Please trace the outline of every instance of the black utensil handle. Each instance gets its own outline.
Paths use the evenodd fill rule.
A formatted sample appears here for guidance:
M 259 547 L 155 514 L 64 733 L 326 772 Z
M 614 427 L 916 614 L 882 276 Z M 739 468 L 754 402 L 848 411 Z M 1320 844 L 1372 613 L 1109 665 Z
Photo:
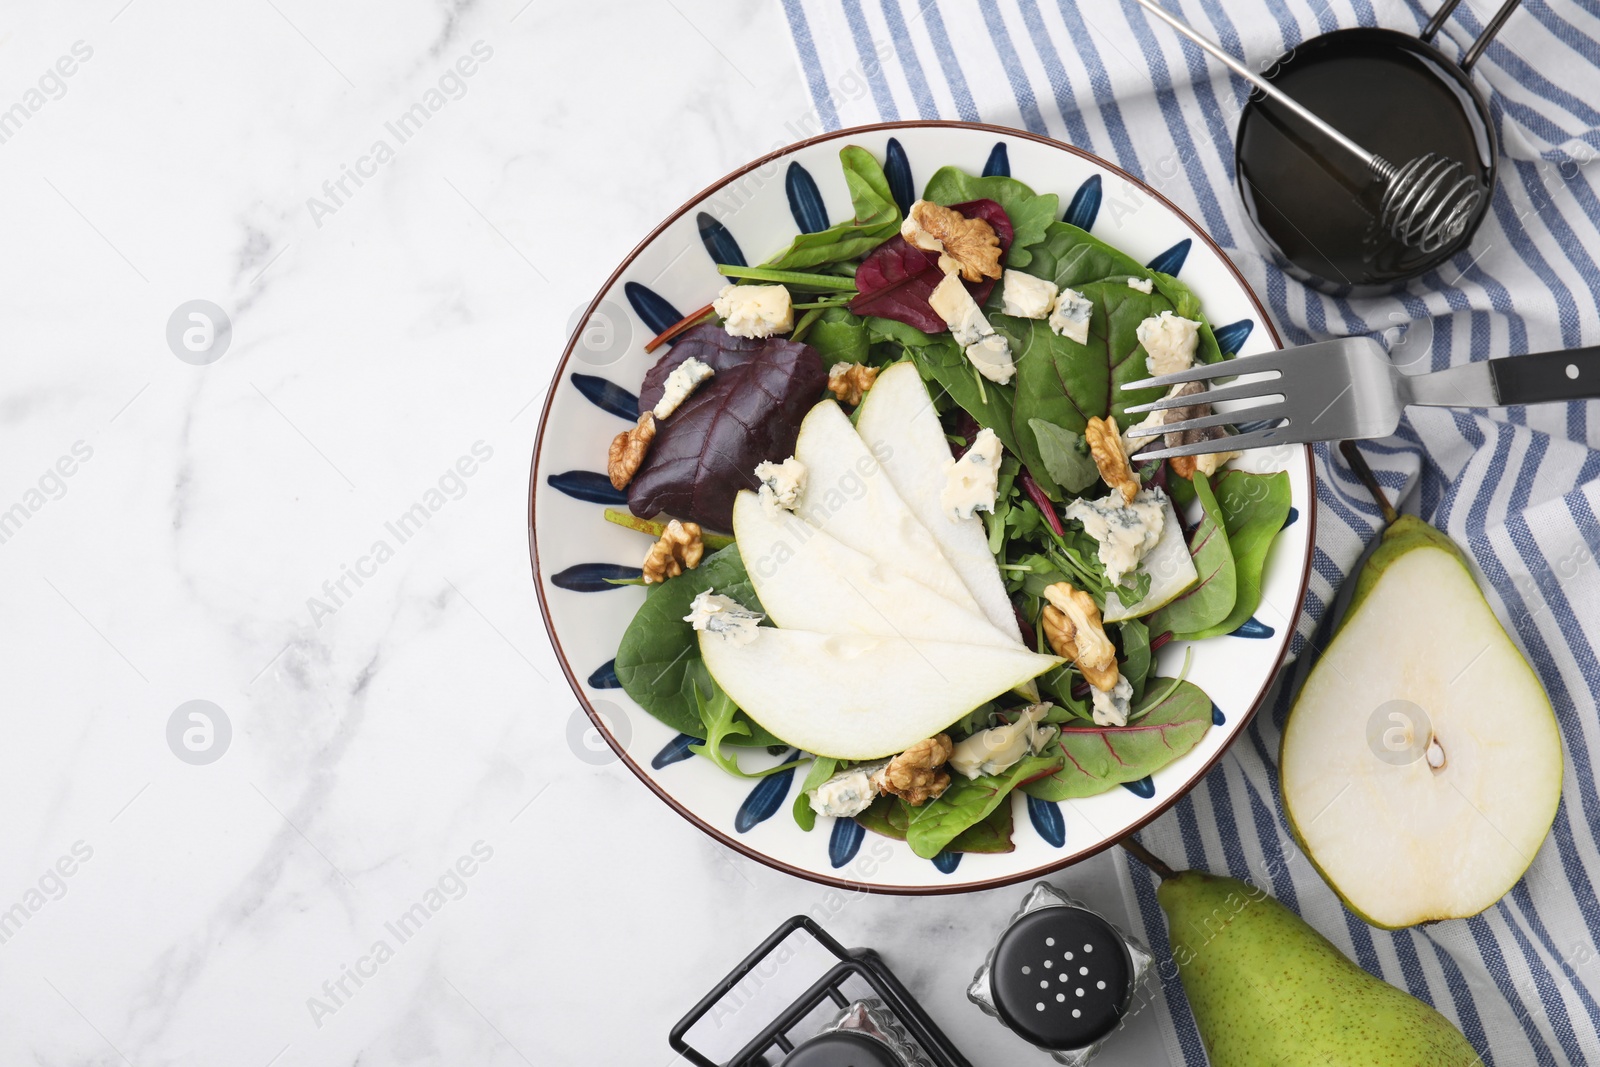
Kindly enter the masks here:
M 1498 402 L 1503 405 L 1515 405 L 1600 398 L 1600 346 L 1562 351 L 1516 356 L 1492 360 L 1488 363 Z

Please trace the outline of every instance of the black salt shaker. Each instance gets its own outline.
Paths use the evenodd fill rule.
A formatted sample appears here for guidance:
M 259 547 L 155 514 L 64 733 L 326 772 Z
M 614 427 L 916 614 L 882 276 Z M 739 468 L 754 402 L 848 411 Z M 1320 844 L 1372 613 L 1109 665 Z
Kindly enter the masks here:
M 1144 945 L 1057 888 L 1041 881 L 1032 888 L 968 989 L 968 998 L 1030 1044 L 1050 1053 L 1057 1062 L 1074 1067 L 1087 1065 L 1104 1042 L 1138 1006 L 1135 998 L 1153 960 Z

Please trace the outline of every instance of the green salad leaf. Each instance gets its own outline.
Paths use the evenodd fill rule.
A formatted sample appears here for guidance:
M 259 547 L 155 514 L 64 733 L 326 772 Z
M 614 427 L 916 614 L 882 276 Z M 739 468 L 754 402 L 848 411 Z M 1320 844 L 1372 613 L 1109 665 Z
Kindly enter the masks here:
M 1013 819 L 1010 805 L 1000 804 L 985 818 L 964 830 L 945 846 L 949 851 L 968 853 L 1003 853 L 1013 851 Z M 906 840 L 909 826 L 919 809 L 913 808 L 902 799 L 894 796 L 882 796 L 855 818 L 865 829 L 898 840 Z
M 1183 636 L 1191 640 L 1233 632 L 1252 616 L 1261 603 L 1262 579 L 1268 550 L 1287 517 L 1291 502 L 1291 492 L 1287 473 L 1259 474 L 1231 470 L 1223 473 L 1216 484 L 1215 497 L 1221 512 L 1236 573 L 1236 598 L 1232 609 L 1222 621 Z
M 713 682 L 710 696 L 704 695 L 697 683 L 694 694 L 698 714 L 704 726 L 705 742 L 688 746 L 691 751 L 707 757 L 729 774 L 744 778 L 761 778 L 797 766 L 798 760 L 754 772 L 745 771 L 739 764 L 737 756 L 724 751 L 722 746 L 743 738 L 739 743 L 749 745 L 752 734 L 752 722 L 741 715 L 740 710 L 731 698 Z
M 949 335 L 930 336 L 911 326 L 889 319 L 873 317 L 866 320 L 875 340 L 897 342 L 914 362 L 924 381 L 934 383 L 946 392 L 983 427 L 993 429 L 1008 453 L 1017 454 L 1017 437 L 1012 428 L 1015 389 L 1010 385 L 999 385 L 981 378 L 962 350 Z
M 972 779 L 956 774 L 952 783 L 940 797 L 912 810 L 905 838 L 918 857 L 932 858 L 949 846 L 962 833 L 990 816 L 1020 784 L 1058 769 L 1063 757 L 1059 754 L 1026 757 L 1001 775 L 987 775 Z
M 1040 756 L 1059 761 L 1055 769 L 1021 787 L 1025 793 L 1043 799 L 1056 801 L 1094 796 L 1119 784 L 1135 781 L 1155 772 L 1190 751 L 1204 735 L 1212 721 L 1212 701 L 1200 688 L 1188 682 L 1155 678 L 1148 681 L 1153 692 L 1144 705 L 1136 704 L 1131 716 L 1138 720 L 1125 727 L 1104 727 L 1082 722 L 1063 724 L 1059 737 Z
M 812 325 L 804 341 L 818 351 L 825 369 L 839 362 L 864 363 L 869 362 L 871 338 L 866 321 L 841 307 L 824 309 Z
M 839 153 L 855 212 L 852 219 L 817 232 L 799 234 L 787 249 L 762 264 L 766 268 L 786 270 L 804 270 L 821 266 L 858 260 L 882 243 L 898 234 L 902 219 L 882 167 L 870 152 L 850 144 Z
M 761 608 L 736 544 L 706 556 L 699 567 L 648 589 L 647 598 L 625 631 L 616 659 L 616 673 L 625 693 L 652 715 L 678 732 L 704 738 L 708 729 L 700 714 L 698 691 L 711 692 L 716 687 L 701 659 L 696 631 L 682 619 L 690 613 L 690 603 L 701 592 L 711 588 L 758 612 Z M 726 735 L 721 743 L 748 746 L 769 746 L 783 743 L 754 722 L 747 722 L 748 733 Z
M 1144 694 L 1146 680 L 1153 666 L 1153 656 L 1151 651 L 1148 627 L 1140 619 L 1130 619 L 1117 624 L 1122 646 L 1122 661 L 1119 667 L 1120 674 L 1129 680 L 1133 688 L 1132 703 L 1136 707 Z
M 1099 477 L 1098 469 L 1082 435 L 1042 419 L 1034 418 L 1028 420 L 1042 464 L 1050 478 L 1065 492 L 1078 493 L 1092 485 Z
M 815 757 L 792 806 L 792 814 L 795 821 L 803 831 L 810 832 L 815 826 L 816 814 L 810 803 L 808 792 L 822 784 L 835 773 L 838 763 L 836 759 L 829 757 Z
M 1150 623 L 1158 632 L 1166 630 L 1181 638 L 1204 635 L 1229 618 L 1237 598 L 1237 567 L 1228 534 L 1225 517 L 1205 473 L 1196 471 L 1192 479 L 1194 491 L 1203 509 L 1203 516 L 1190 540 L 1190 551 L 1199 575 L 1197 583 L 1188 591 L 1153 614 Z
M 951 165 L 936 171 L 925 187 L 923 199 L 947 206 L 983 199 L 992 200 L 1003 208 L 1013 227 L 1014 235 L 1006 260 L 1007 266 L 1018 269 L 1028 266 L 1032 259 L 1032 247 L 1043 240 L 1048 229 L 1060 213 L 1059 197 L 1055 194 L 1037 194 L 1025 184 L 1008 176 L 974 177 Z

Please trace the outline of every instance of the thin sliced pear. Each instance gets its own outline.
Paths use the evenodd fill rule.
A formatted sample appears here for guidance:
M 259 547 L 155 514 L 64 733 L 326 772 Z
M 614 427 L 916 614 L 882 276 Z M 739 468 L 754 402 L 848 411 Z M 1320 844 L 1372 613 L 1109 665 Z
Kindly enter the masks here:
M 1124 606 L 1114 590 L 1108 592 L 1103 620 L 1108 623 L 1141 617 L 1157 610 L 1184 593 L 1198 581 L 1198 573 L 1182 526 L 1169 497 L 1165 502 L 1162 534 L 1156 545 L 1140 562 L 1139 569 L 1151 575 L 1151 582 L 1147 594 L 1132 606 Z
M 884 472 L 911 512 L 932 535 L 944 555 L 991 623 L 1020 643 L 1021 634 L 982 521 L 976 515 L 967 519 L 952 519 L 940 504 L 940 494 L 953 457 L 926 387 L 913 363 L 903 362 L 881 371 L 856 414 L 856 431 L 881 463 Z
M 830 399 L 817 404 L 802 421 L 794 456 L 807 468 L 807 477 L 796 510 L 808 523 L 833 535 L 840 542 L 925 585 L 949 599 L 976 612 L 982 611 L 931 535 L 902 500 L 873 452 L 867 446 L 836 402 Z
M 701 632 L 699 649 L 714 680 L 746 714 L 777 737 L 802 750 L 839 759 L 862 760 L 890 756 L 941 731 L 979 705 L 1064 662 L 1014 646 L 1001 647 L 761 627 L 755 640 L 740 646 L 715 633 Z
M 1004 646 L 1018 644 L 980 615 L 945 598 L 924 585 L 848 547 L 789 511 L 771 514 L 755 493 L 739 492 L 733 508 L 733 530 L 746 569 L 765 612 L 782 628 Z
M 1494 616 L 1455 544 L 1414 516 L 1400 516 L 1359 575 L 1352 607 L 1307 679 L 1288 718 L 1281 746 L 1281 788 L 1291 828 L 1318 870 L 1353 911 L 1372 924 L 1390 928 L 1474 915 L 1491 906 L 1516 884 L 1537 853 L 1555 817 L 1561 794 L 1563 759 L 1559 726 L 1539 680 Z

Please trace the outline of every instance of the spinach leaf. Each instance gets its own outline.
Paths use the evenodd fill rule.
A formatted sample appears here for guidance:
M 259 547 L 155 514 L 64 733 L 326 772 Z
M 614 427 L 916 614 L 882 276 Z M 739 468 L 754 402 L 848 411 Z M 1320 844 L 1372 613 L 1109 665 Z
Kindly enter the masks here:
M 735 738 L 743 738 L 746 745 L 752 735 L 750 720 L 741 717 L 740 710 L 729 696 L 712 680 L 710 696 L 705 695 L 697 683 L 694 694 L 698 712 L 703 724 L 704 743 L 689 745 L 690 751 L 711 759 L 719 768 L 732 775 L 744 778 L 761 778 L 797 766 L 798 760 L 756 772 L 747 772 L 740 767 L 737 757 L 723 751 L 723 745 L 731 742 Z
M 996 384 L 979 378 L 976 370 L 960 348 L 948 334 L 932 336 L 897 320 L 874 317 L 867 320 L 874 339 L 898 341 L 916 365 L 924 381 L 937 384 L 983 428 L 993 429 L 1008 453 L 1017 454 L 1017 437 L 1013 429 L 1013 386 Z
M 1003 774 L 970 779 L 958 774 L 943 795 L 912 811 L 905 837 L 914 853 L 923 858 L 932 858 L 947 847 L 963 832 L 981 822 L 993 813 L 1020 784 L 1059 769 L 1063 757 L 1058 754 L 1026 757 Z
M 803 781 L 792 807 L 792 814 L 797 825 L 805 832 L 809 832 L 815 827 L 816 813 L 810 804 L 809 791 L 818 787 L 836 772 L 838 761 L 830 757 L 815 757 L 806 777 Z
M 839 362 L 866 363 L 870 356 L 870 333 L 864 320 L 843 308 L 824 309 L 812 325 L 804 340 L 817 351 L 825 369 Z
M 950 165 L 937 171 L 929 180 L 922 198 L 948 207 L 976 200 L 992 200 L 1003 208 L 1014 230 L 1014 237 L 1006 258 L 1007 267 L 1020 268 L 1030 265 L 1033 247 L 1044 239 L 1047 230 L 1060 213 L 1059 198 L 1056 194 L 1039 195 L 1023 183 L 1007 176 L 974 177 Z
M 646 599 L 625 631 L 616 659 L 616 674 L 627 695 L 656 718 L 678 732 L 702 738 L 705 727 L 699 713 L 695 687 L 708 692 L 715 686 L 701 659 L 696 631 L 682 619 L 689 614 L 691 601 L 701 592 L 711 588 L 758 612 L 761 608 L 736 544 L 706 556 L 699 567 L 648 589 Z M 726 736 L 725 744 L 764 746 L 783 743 L 751 721 L 748 735 Z
M 1096 481 L 1100 474 L 1081 434 L 1068 430 L 1042 419 L 1032 418 L 1029 422 L 1042 463 L 1050 478 L 1065 492 L 1079 493 Z
M 1237 598 L 1237 568 L 1230 544 L 1224 515 L 1205 474 L 1196 470 L 1192 479 L 1196 496 L 1203 509 L 1203 516 L 1190 541 L 1190 551 L 1199 574 L 1198 582 L 1187 592 L 1153 614 L 1150 623 L 1157 631 L 1169 630 L 1182 639 L 1203 634 L 1229 618 Z
M 1169 683 L 1148 707 L 1134 706 L 1138 721 L 1124 727 L 1105 727 L 1084 723 L 1063 724 L 1060 735 L 1044 753 L 1061 761 L 1055 770 L 1022 786 L 1024 792 L 1042 799 L 1059 801 L 1098 795 L 1122 783 L 1135 781 L 1157 771 L 1194 748 L 1211 725 L 1211 699 L 1193 683 L 1179 682 L 1174 686 Z M 1152 678 L 1151 685 L 1166 680 Z
M 1252 616 L 1260 604 L 1262 579 L 1267 554 L 1271 544 L 1282 527 L 1290 508 L 1291 492 L 1287 473 L 1255 474 L 1239 471 L 1227 471 L 1218 479 L 1215 496 L 1222 514 L 1236 573 L 1236 598 L 1232 610 L 1222 621 L 1184 636 L 1195 639 L 1232 632 Z
M 859 259 L 899 232 L 901 215 L 881 166 L 871 154 L 859 146 L 849 145 L 839 153 L 855 212 L 852 219 L 818 232 L 799 234 L 787 249 L 762 265 L 774 269 L 801 270 Z
M 1015 849 L 1012 839 L 1013 825 L 1011 805 L 1001 804 L 982 820 L 959 834 L 945 847 L 954 852 L 989 853 L 1005 853 Z M 896 840 L 906 840 L 909 825 L 917 812 L 899 797 L 883 796 L 855 818 L 865 829 Z

